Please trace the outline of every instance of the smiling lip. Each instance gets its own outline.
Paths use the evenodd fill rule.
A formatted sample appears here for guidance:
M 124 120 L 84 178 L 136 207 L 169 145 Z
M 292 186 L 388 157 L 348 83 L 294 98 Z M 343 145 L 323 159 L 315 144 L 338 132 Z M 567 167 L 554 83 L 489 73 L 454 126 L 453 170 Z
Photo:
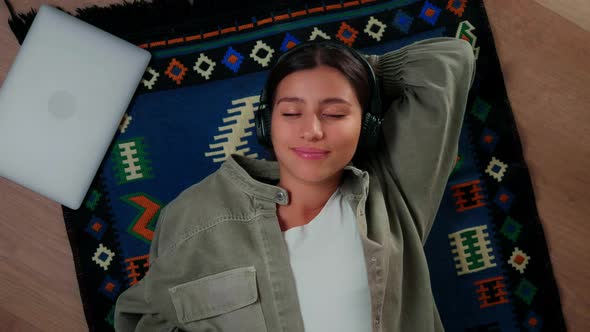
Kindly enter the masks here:
M 295 153 L 299 156 L 304 159 L 309 159 L 313 160 L 322 159 L 326 157 L 329 152 L 330 151 L 312 148 L 294 148 Z

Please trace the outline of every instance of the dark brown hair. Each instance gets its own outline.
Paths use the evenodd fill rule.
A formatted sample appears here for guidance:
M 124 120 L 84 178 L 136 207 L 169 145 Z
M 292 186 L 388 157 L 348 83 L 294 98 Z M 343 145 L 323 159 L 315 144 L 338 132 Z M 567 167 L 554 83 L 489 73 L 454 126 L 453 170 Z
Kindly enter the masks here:
M 311 44 L 297 50 L 292 53 L 288 54 L 286 58 L 281 58 L 269 74 L 266 85 L 266 92 L 268 95 L 268 103 L 271 108 L 274 104 L 274 98 L 278 85 L 284 78 L 290 74 L 301 70 L 312 69 L 322 65 L 328 66 L 338 70 L 349 81 L 364 112 L 368 109 L 369 105 L 370 92 L 369 75 L 363 64 L 352 54 L 353 50 L 348 50 L 344 47 L 336 47 L 319 44 Z

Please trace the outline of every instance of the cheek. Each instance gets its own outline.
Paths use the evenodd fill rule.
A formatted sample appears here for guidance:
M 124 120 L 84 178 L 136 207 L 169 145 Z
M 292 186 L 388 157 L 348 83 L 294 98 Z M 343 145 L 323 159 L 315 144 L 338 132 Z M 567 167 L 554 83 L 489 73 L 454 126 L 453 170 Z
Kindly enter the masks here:
M 341 153 L 350 153 L 356 150 L 360 135 L 360 127 L 352 126 L 337 126 L 327 129 L 325 132 L 327 139 L 328 146 L 332 149 Z
M 285 123 L 280 121 L 282 119 L 275 119 L 274 116 L 275 116 L 273 112 L 273 118 L 271 122 L 271 138 L 274 146 L 274 142 L 278 142 L 277 143 L 285 141 L 289 136 L 290 134 L 289 135 L 290 128 Z
M 339 127 L 339 132 L 338 134 L 340 138 L 340 140 L 344 143 L 350 144 L 351 142 L 358 141 L 360 137 L 361 128 L 361 124 L 357 121 L 354 121 L 340 128 Z

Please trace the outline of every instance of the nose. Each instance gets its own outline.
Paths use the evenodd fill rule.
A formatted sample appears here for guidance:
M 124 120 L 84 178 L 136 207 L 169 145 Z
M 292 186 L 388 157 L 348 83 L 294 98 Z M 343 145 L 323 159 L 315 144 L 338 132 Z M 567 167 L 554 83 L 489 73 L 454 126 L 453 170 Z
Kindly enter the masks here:
M 306 140 L 312 141 L 316 141 L 324 137 L 321 120 L 316 113 L 309 115 L 304 117 L 301 126 L 302 134 L 302 138 Z

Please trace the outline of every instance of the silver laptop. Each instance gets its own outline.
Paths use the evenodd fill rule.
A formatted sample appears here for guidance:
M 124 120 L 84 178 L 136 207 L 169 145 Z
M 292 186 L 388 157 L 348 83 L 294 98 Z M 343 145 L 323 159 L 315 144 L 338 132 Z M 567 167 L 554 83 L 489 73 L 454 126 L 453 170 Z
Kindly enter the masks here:
M 112 139 L 141 79 L 151 57 L 149 52 L 71 16 L 55 8 L 43 4 L 37 15 L 0 90 L 0 175 L 73 209 L 79 208 Z

